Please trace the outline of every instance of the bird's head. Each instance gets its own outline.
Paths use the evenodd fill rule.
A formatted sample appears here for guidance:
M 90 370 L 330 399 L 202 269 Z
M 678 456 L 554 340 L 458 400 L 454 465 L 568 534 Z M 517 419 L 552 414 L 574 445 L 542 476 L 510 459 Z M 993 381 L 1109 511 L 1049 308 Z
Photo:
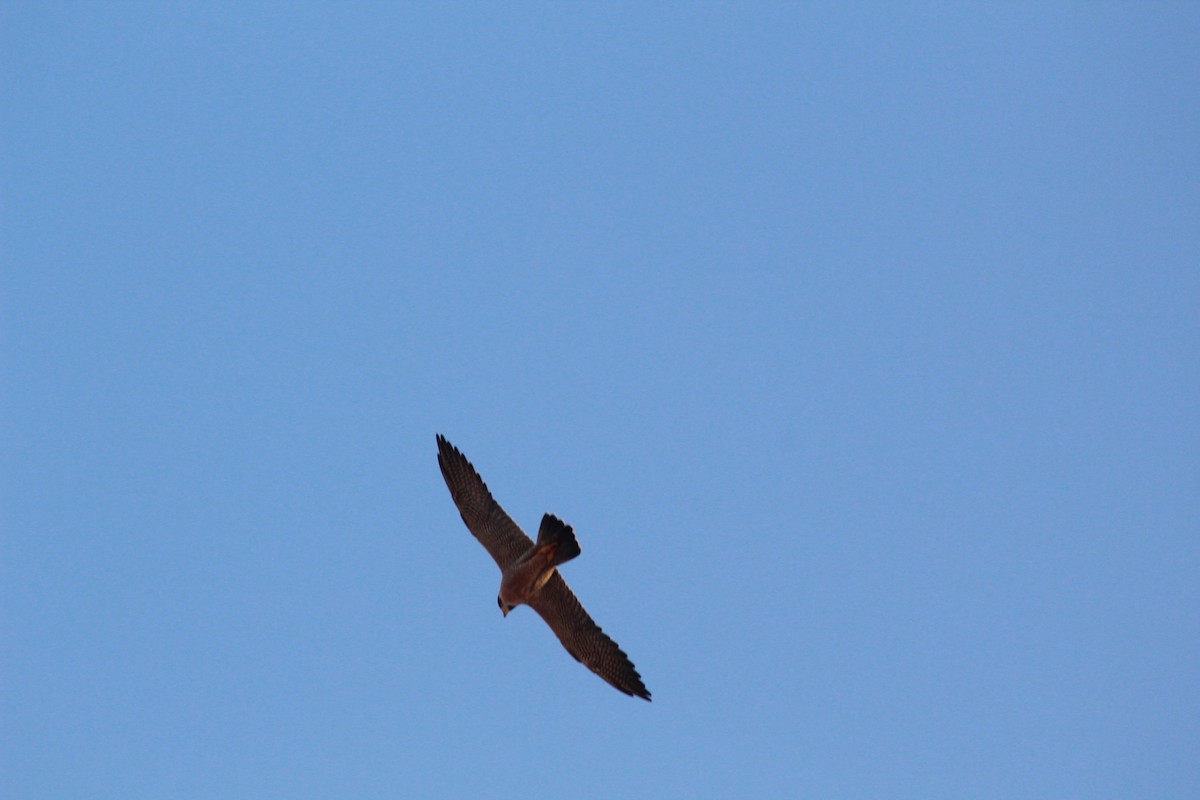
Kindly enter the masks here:
M 497 598 L 497 603 L 501 610 L 504 617 L 508 616 L 506 615 L 516 606 L 510 605 L 506 605 L 499 595 Z

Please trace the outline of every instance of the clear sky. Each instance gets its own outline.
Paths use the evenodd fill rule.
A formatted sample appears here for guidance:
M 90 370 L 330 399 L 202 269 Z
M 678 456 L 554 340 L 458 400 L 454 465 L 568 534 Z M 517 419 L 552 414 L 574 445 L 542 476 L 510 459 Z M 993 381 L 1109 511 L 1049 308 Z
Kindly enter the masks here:
M 3 382 L 0 793 L 6 798 L 987 798 L 1189 798 L 1200 785 L 1200 13 L 1194 3 L 858 4 L 560 4 L 6 3 L 0 14 Z M 574 662 L 527 607 L 503 620 L 495 601 L 500 572 L 461 523 L 435 462 L 437 432 L 463 449 L 511 515 L 528 530 L 548 511 L 574 525 L 584 552 L 563 571 L 594 617 L 630 654 L 655 697 L 651 705 L 620 694 Z

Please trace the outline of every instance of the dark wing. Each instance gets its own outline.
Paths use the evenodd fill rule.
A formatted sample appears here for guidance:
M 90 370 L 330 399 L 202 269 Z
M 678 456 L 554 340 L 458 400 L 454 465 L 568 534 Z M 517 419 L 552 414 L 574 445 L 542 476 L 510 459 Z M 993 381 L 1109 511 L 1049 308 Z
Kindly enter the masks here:
M 455 503 L 468 529 L 485 548 L 503 571 L 514 561 L 535 544 L 505 512 L 493 498 L 480 476 L 462 453 L 439 434 L 437 438 L 439 466 Z
M 556 571 L 542 588 L 528 603 L 548 624 L 571 655 L 621 692 L 650 701 L 651 696 L 630 659 L 620 648 L 590 617 L 560 574 Z

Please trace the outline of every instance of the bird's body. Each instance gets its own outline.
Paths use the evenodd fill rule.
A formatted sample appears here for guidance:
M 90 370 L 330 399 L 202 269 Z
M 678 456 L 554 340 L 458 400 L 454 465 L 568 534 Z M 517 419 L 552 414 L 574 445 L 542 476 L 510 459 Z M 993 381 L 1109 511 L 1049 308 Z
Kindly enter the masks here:
M 629 658 L 591 619 L 558 571 L 558 566 L 579 555 L 581 551 L 572 528 L 551 514 L 544 515 L 536 542 L 532 541 L 494 500 L 481 478 L 466 458 L 442 436 L 437 435 L 439 465 L 454 501 L 467 527 L 491 555 L 501 569 L 502 577 L 497 602 L 505 616 L 518 605 L 527 604 L 545 620 L 571 655 L 620 691 L 650 701 L 650 694 Z
M 553 515 L 546 515 L 543 520 L 538 539 L 525 553 L 503 570 L 498 600 L 505 617 L 509 610 L 520 604 L 530 604 L 555 572 L 557 566 L 579 555 L 581 551 L 571 527 L 565 525 Z

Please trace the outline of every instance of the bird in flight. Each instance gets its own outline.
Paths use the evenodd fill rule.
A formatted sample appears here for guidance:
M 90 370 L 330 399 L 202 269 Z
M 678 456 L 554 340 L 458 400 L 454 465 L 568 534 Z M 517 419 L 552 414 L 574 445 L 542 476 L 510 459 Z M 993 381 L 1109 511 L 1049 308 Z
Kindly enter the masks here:
M 536 542 L 532 541 L 494 499 L 478 473 L 460 451 L 439 434 L 437 438 L 439 466 L 454 501 L 467 527 L 497 563 L 503 575 L 497 600 L 504 617 L 519 604 L 526 604 L 539 614 L 554 632 L 568 653 L 622 693 L 651 701 L 651 696 L 630 659 L 620 648 L 589 616 L 556 568 L 582 552 L 572 528 L 550 513 L 543 516 Z

